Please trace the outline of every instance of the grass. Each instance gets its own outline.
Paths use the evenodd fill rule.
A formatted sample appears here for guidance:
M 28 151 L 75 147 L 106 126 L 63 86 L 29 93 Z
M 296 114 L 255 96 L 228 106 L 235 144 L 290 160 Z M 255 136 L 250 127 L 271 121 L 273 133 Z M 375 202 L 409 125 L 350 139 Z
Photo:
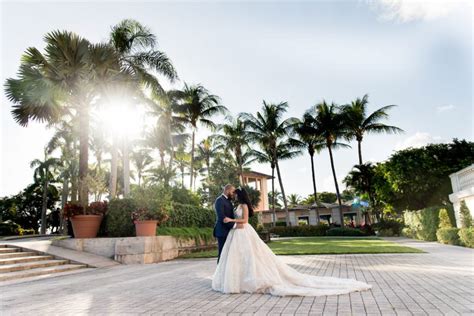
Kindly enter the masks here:
M 373 237 L 297 237 L 289 239 L 284 239 L 273 241 L 268 244 L 275 254 L 280 255 L 301 255 L 324 254 L 368 254 L 391 253 L 422 253 L 423 251 L 413 248 L 399 245 L 399 244 Z M 199 252 L 183 255 L 182 258 L 210 258 L 217 257 L 217 250 L 208 250 L 210 251 Z

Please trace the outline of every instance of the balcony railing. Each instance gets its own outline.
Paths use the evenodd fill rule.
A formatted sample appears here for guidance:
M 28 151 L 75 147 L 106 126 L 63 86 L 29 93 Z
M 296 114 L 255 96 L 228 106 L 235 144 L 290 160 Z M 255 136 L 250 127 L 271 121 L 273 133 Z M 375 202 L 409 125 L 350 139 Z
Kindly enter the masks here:
M 474 164 L 470 165 L 470 166 L 450 175 L 453 191 L 454 193 L 468 189 L 474 187 Z

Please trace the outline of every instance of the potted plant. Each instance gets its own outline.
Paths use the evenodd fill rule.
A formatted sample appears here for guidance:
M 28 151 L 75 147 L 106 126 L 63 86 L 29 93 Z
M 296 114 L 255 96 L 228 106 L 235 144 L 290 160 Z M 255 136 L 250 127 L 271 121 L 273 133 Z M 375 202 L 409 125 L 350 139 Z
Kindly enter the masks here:
M 166 210 L 162 207 L 158 207 L 150 209 L 146 207 L 142 207 L 135 210 L 132 214 L 132 219 L 135 225 L 136 231 L 136 236 L 155 236 L 157 227 L 159 223 L 165 222 L 168 218 Z
M 137 207 L 131 214 L 132 220 L 135 225 L 136 231 L 136 236 L 155 236 L 157 227 L 161 223 L 165 222 L 168 218 L 168 214 L 171 208 L 171 198 L 167 189 L 161 186 L 151 186 L 146 188 L 138 188 L 132 192 L 132 196 L 136 203 Z
M 92 202 L 88 207 L 84 208 L 82 206 L 72 203 L 66 203 L 64 210 L 64 215 L 66 219 L 70 220 L 72 225 L 74 236 L 76 238 L 95 238 L 99 229 L 103 216 L 106 212 L 108 206 L 106 201 L 102 202 Z

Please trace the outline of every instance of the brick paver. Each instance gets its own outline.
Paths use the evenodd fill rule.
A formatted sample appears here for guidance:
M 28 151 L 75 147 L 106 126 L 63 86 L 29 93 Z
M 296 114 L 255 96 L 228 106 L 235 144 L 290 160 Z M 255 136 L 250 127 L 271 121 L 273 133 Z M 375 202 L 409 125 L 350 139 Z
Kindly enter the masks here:
M 355 278 L 373 284 L 373 290 L 337 296 L 319 297 L 273 297 L 269 295 L 251 294 L 224 295 L 211 290 L 211 279 L 215 266 L 215 259 L 188 260 L 177 260 L 159 264 L 120 266 L 96 269 L 79 274 L 41 280 L 0 287 L 0 310 L 2 315 L 32 314 L 37 315 L 62 314 L 134 314 L 157 315 L 180 314 L 195 315 L 199 314 L 236 315 L 443 315 L 474 315 L 474 250 L 465 248 L 397 239 L 396 242 L 407 243 L 430 252 L 419 254 L 339 255 L 285 256 L 280 258 L 301 272 L 317 275 Z

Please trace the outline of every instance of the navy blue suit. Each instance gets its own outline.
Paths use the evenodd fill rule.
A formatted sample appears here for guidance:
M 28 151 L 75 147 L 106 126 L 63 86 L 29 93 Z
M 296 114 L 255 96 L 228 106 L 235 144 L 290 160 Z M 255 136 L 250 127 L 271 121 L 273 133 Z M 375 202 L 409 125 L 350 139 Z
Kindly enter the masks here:
M 218 263 L 219 261 L 221 252 L 229 232 L 233 227 L 235 223 L 231 222 L 225 224 L 223 221 L 225 217 L 234 218 L 233 205 L 231 201 L 222 195 L 217 198 L 214 205 L 216 214 L 216 222 L 214 227 L 213 234 L 216 238 L 218 242 Z

